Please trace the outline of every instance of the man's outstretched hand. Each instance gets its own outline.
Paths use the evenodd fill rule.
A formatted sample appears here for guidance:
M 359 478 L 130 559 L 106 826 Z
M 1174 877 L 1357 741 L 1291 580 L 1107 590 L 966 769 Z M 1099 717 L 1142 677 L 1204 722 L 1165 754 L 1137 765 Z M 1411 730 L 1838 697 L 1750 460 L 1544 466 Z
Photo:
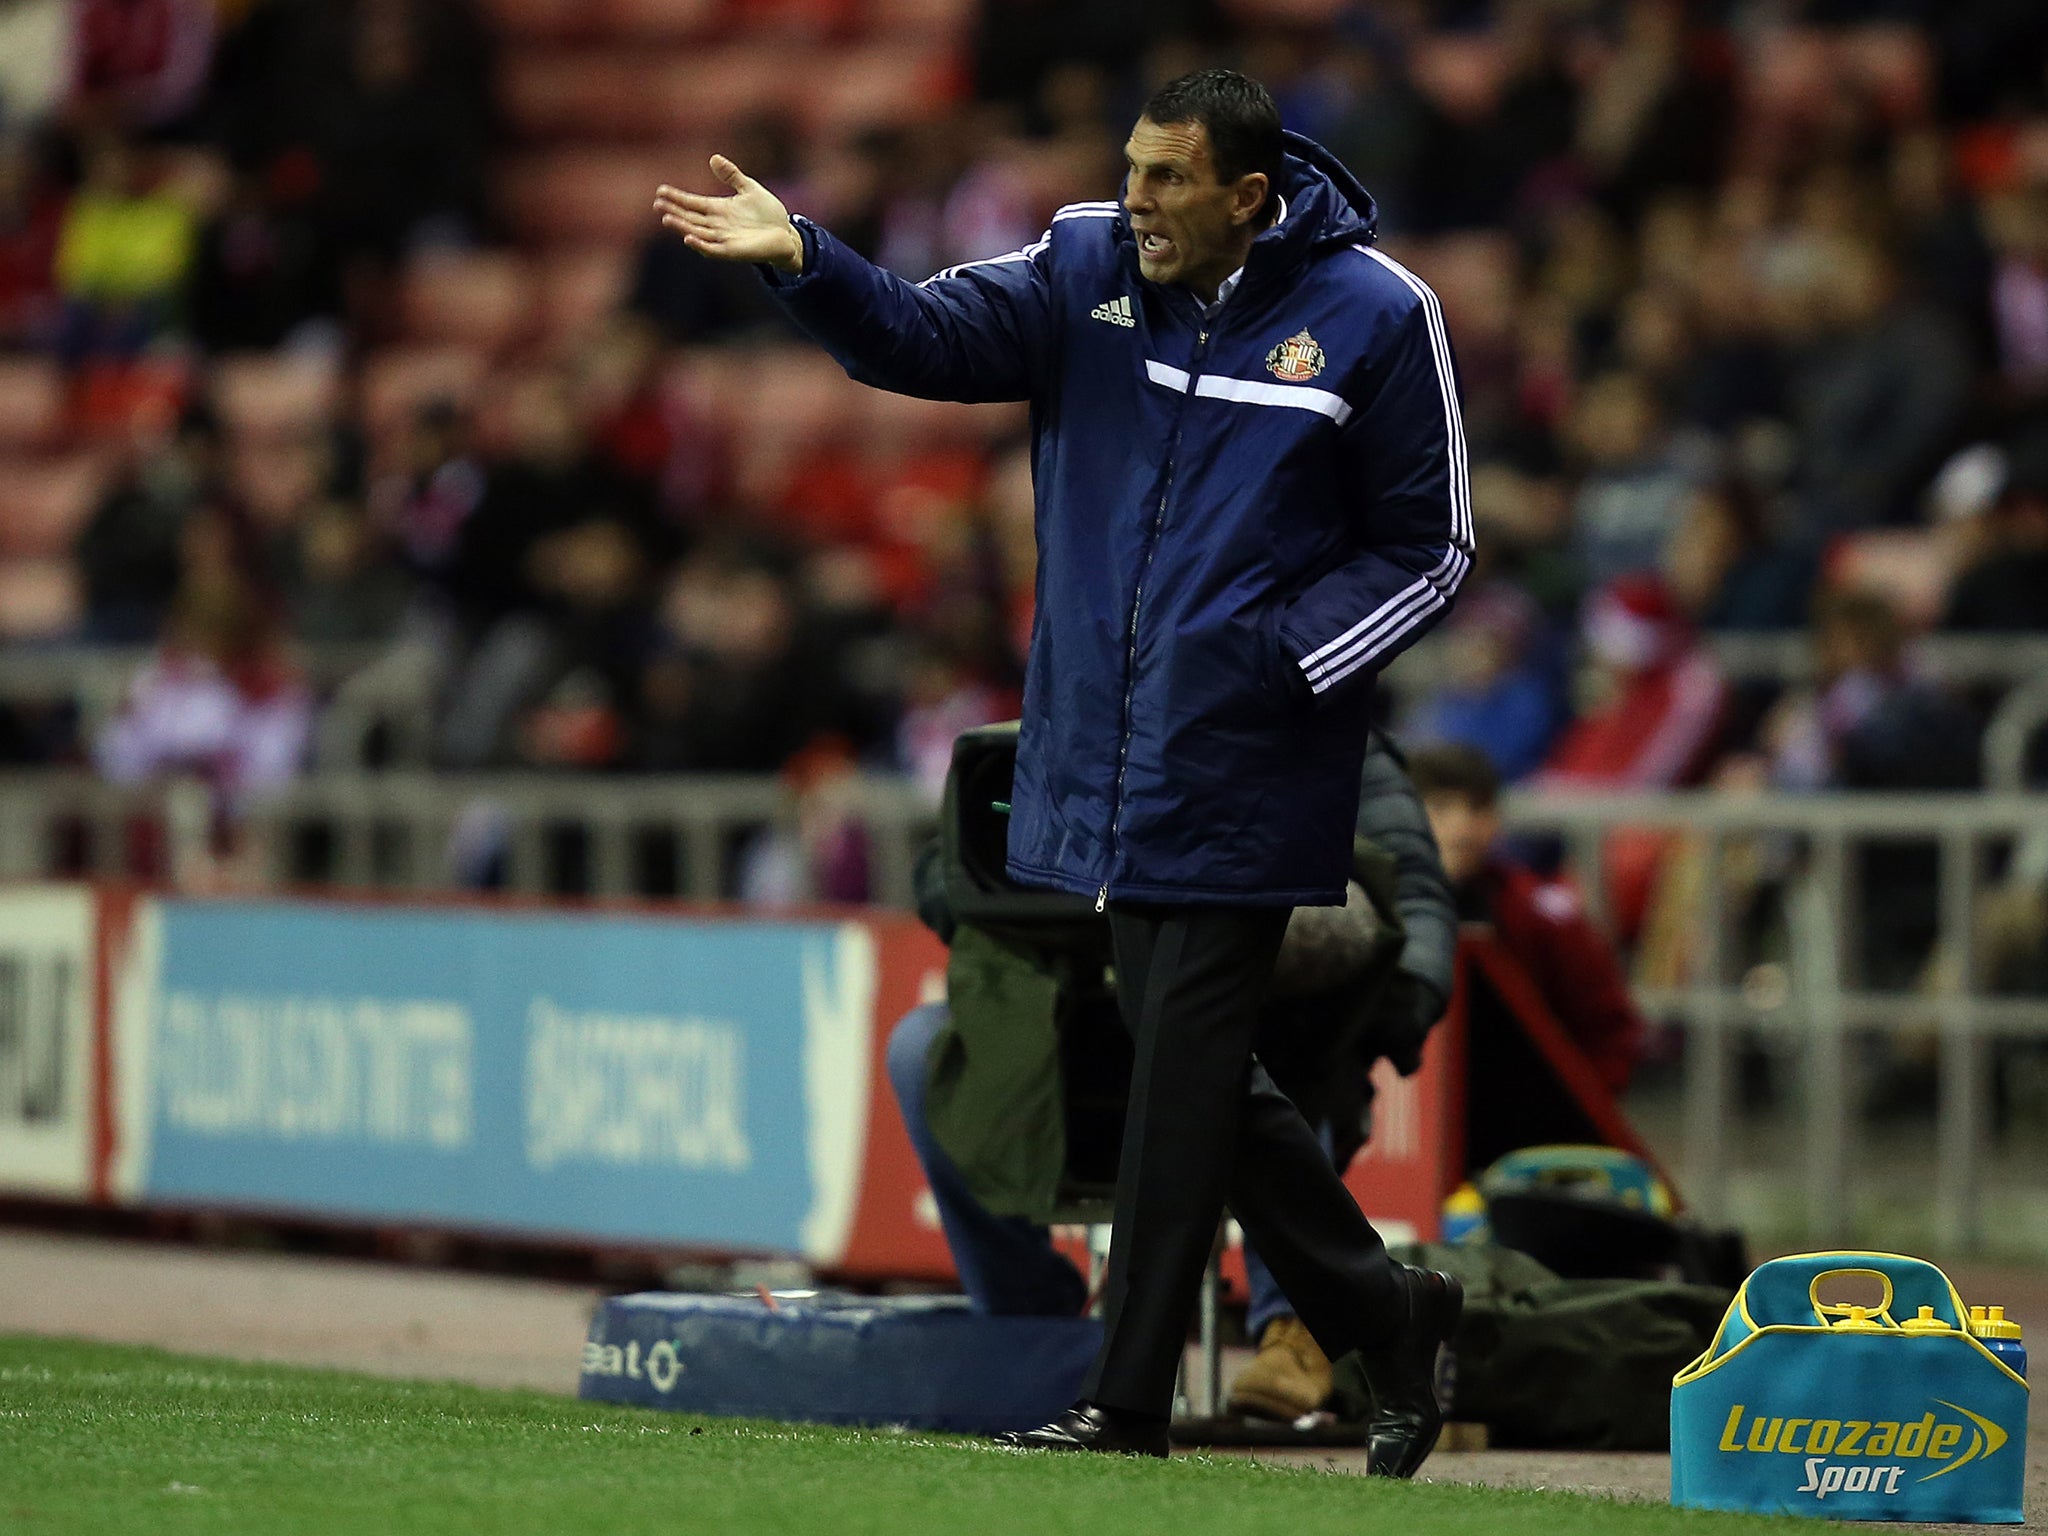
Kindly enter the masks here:
M 688 246 L 709 257 L 738 262 L 765 263 L 790 274 L 802 271 L 803 243 L 782 202 L 723 155 L 713 155 L 709 163 L 715 177 L 733 190 L 726 196 L 699 195 L 663 184 L 658 190 L 654 206 L 663 226 L 680 234 Z

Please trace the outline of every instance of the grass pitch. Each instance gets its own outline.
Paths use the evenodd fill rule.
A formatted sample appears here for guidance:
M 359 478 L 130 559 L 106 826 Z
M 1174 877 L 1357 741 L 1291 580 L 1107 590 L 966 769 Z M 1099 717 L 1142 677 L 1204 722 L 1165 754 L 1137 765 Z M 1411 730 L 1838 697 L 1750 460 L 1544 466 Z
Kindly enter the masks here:
M 1787 1527 L 1785 1522 L 1691 1513 L 1565 1494 L 1402 1484 L 1218 1458 L 1177 1458 L 1167 1463 L 1006 1453 L 970 1439 L 790 1426 L 617 1409 L 548 1396 L 175 1356 L 151 1350 L 24 1338 L 0 1338 L 0 1531 L 294 1536 L 298 1533 L 489 1533 L 493 1536 L 677 1536 L 954 1536 L 1149 1536 L 1344 1536 L 1512 1532 L 1514 1536 L 1682 1532 L 1692 1536 Z

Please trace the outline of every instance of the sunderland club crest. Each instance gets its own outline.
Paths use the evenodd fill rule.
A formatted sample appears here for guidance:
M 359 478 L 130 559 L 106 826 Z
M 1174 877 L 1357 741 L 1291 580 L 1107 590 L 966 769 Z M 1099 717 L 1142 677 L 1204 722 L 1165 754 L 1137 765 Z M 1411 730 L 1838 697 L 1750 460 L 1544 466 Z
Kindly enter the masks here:
M 1323 348 L 1304 328 L 1269 351 L 1264 365 L 1274 376 L 1286 382 L 1303 382 L 1315 378 L 1323 371 L 1326 360 Z

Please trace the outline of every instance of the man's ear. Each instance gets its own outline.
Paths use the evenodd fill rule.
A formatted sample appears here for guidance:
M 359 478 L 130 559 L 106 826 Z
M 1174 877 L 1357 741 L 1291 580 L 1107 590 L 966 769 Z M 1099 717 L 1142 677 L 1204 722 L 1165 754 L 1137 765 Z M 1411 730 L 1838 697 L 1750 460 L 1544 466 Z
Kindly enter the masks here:
M 1240 225 L 1254 221 L 1264 206 L 1270 191 L 1269 177 L 1263 172 L 1251 172 L 1239 178 L 1234 187 L 1232 213 L 1233 223 Z

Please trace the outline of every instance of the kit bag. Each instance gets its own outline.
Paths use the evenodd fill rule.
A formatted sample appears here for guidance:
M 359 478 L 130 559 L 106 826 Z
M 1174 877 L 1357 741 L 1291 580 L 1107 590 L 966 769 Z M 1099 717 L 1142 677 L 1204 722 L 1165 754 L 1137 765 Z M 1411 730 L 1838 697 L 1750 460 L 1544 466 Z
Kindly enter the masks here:
M 1809 1515 L 1839 1520 L 1977 1523 L 2021 1523 L 2028 1384 L 1969 1332 L 1968 1312 L 1945 1274 L 1927 1261 L 1885 1253 L 1829 1252 L 1788 1257 L 1763 1264 L 1744 1281 L 1707 1350 L 1674 1379 L 1671 1417 L 1673 1504 L 1690 1507 Z M 1846 1289 L 1860 1290 L 1868 1306 L 1840 1301 Z

